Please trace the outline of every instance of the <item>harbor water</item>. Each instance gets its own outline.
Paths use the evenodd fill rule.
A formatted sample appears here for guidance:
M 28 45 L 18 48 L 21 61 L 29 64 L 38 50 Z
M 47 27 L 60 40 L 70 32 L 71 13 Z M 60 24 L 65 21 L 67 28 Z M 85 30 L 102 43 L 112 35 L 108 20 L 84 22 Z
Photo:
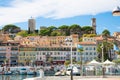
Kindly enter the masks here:
M 0 75 L 0 80 L 22 80 L 26 78 L 30 78 L 37 77 L 40 75 Z

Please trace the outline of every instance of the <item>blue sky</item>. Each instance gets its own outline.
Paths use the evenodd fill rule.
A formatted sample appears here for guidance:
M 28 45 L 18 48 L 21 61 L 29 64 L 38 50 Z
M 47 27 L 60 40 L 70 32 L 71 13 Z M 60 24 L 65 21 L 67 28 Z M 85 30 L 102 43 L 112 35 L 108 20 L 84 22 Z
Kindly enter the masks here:
M 97 33 L 100 34 L 104 29 L 108 29 L 111 33 L 111 34 L 114 32 L 120 32 L 120 16 L 112 16 L 112 11 L 115 7 L 120 6 L 120 0 L 0 0 L 0 28 L 7 24 L 14 24 L 20 27 L 21 27 L 21 29 L 27 30 L 28 28 L 28 20 L 32 15 L 36 20 L 36 29 L 39 29 L 41 25 L 42 26 L 50 26 L 52 25 L 57 27 L 63 25 L 79 24 L 80 26 L 91 25 L 91 18 L 96 18 L 97 26 Z

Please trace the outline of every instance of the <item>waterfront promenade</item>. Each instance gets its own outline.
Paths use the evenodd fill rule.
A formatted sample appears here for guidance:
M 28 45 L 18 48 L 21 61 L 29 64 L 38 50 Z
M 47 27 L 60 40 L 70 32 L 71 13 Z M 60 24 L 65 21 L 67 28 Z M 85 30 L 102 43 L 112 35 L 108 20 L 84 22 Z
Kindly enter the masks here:
M 82 76 L 84 77 L 78 76 L 73 76 L 73 80 L 120 80 L 120 76 L 105 76 L 104 78 L 101 76 Z M 44 78 L 36 77 L 37 78 L 33 78 L 23 79 L 26 80 L 70 80 L 70 76 L 45 76 Z

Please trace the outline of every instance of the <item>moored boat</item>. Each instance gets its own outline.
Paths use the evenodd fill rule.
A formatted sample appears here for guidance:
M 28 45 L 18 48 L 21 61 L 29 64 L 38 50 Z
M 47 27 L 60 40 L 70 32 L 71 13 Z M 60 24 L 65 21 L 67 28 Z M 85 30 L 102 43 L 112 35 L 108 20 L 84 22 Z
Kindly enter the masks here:
M 10 71 L 4 71 L 4 73 L 2 74 L 7 75 L 11 75 L 13 73 Z
M 20 75 L 24 75 L 27 74 L 27 69 L 25 68 L 21 68 L 19 72 Z
M 34 68 L 30 68 L 27 72 L 27 75 L 35 75 L 36 73 Z

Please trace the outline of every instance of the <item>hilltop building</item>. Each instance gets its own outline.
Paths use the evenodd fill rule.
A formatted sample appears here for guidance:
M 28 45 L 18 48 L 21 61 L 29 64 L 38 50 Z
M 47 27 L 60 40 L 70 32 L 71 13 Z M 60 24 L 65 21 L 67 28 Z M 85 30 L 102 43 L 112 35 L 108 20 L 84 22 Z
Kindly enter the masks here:
M 31 17 L 32 18 L 28 20 L 28 33 L 30 33 L 33 32 L 31 33 L 35 32 L 36 24 L 35 19 Z

